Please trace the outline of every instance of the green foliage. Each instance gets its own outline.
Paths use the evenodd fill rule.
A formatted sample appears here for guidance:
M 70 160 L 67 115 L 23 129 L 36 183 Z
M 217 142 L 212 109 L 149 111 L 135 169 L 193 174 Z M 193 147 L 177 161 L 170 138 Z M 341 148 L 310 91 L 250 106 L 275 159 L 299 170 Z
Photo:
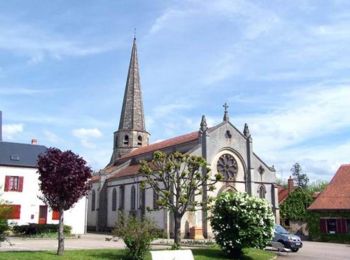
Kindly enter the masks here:
M 0 242 L 5 241 L 6 237 L 6 233 L 10 228 L 7 220 L 11 214 L 12 208 L 10 207 L 6 204 L 7 202 L 1 199 L 0 200 Z
M 312 194 L 316 192 L 322 192 L 326 187 L 329 183 L 328 181 L 324 181 L 318 180 L 320 181 L 315 181 L 308 186 L 307 189 L 307 190 Z
M 240 256 L 242 253 L 242 249 L 246 247 L 264 248 L 272 239 L 274 224 L 274 217 L 271 209 L 266 200 L 254 197 L 252 197 L 245 193 L 236 192 L 234 193 L 227 192 L 221 194 L 216 201 L 213 210 L 213 215 L 211 218 L 211 223 L 215 236 L 216 241 L 223 250 L 230 256 Z
M 28 236 L 41 234 L 46 233 L 57 233 L 59 225 L 57 224 L 39 224 L 31 223 L 27 225 L 17 225 L 12 228 L 14 233 L 18 235 L 26 235 Z M 71 226 L 65 225 L 64 226 L 64 234 L 68 235 L 71 234 Z
M 141 219 L 141 220 L 133 216 L 125 217 L 123 213 L 120 213 L 118 217 L 118 221 L 115 228 L 113 232 L 114 235 L 122 238 L 128 249 L 128 257 L 133 260 L 142 260 L 150 247 L 150 243 L 159 235 L 157 228 L 153 221 L 146 218 Z
M 292 172 L 292 175 L 296 181 L 297 185 L 302 188 L 307 188 L 309 180 L 309 179 L 305 173 L 303 173 L 303 171 L 299 163 L 295 163 L 292 167 L 290 171 Z
M 301 188 L 297 188 L 291 193 L 289 195 L 285 201 L 280 205 L 280 211 L 281 217 L 284 219 L 295 220 L 302 220 L 302 221 L 306 220 L 308 214 L 307 209 L 309 207 L 313 200 L 312 196 L 309 191 L 306 190 Z

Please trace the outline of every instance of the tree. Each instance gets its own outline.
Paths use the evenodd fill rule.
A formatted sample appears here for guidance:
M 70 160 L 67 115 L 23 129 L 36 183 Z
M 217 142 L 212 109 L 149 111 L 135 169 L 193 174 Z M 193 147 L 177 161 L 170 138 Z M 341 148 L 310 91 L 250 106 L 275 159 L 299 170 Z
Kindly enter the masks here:
M 329 183 L 328 181 L 318 180 L 319 181 L 315 181 L 310 184 L 307 188 L 308 191 L 313 195 L 314 193 L 321 192 L 326 188 Z
M 217 243 L 229 256 L 241 259 L 242 249 L 246 247 L 265 248 L 266 246 L 272 239 L 274 223 L 274 217 L 271 208 L 266 200 L 251 196 L 246 193 L 236 192 L 223 192 L 217 199 L 213 208 L 211 220 L 211 224 L 215 237 Z
M 63 255 L 64 249 L 64 211 L 69 209 L 82 197 L 86 195 L 90 188 L 90 184 L 88 180 L 91 176 L 92 169 L 86 165 L 86 161 L 71 151 L 62 151 L 56 148 L 50 148 L 44 153 L 38 156 L 38 166 L 40 186 L 43 196 L 41 199 L 53 209 L 59 212 L 58 248 L 57 255 Z
M 301 187 L 302 188 L 307 188 L 307 187 L 309 180 L 309 179 L 305 173 L 303 173 L 303 171 L 299 163 L 295 163 L 292 167 L 291 170 L 293 176 L 296 181 L 297 186 Z
M 307 208 L 309 207 L 313 200 L 311 193 L 308 191 L 299 187 L 289 194 L 287 198 L 280 206 L 280 211 L 281 217 L 284 219 L 295 220 L 306 220 L 308 212 L 307 213 Z
M 145 178 L 142 185 L 146 188 L 152 188 L 158 198 L 157 202 L 159 209 L 164 208 L 170 210 L 173 215 L 175 224 L 174 227 L 174 246 L 179 248 L 180 240 L 180 235 L 181 219 L 187 210 L 194 210 L 201 209 L 206 210 L 212 199 L 206 196 L 200 202 L 195 199 L 198 196 L 203 195 L 203 192 L 213 191 L 215 188 L 214 184 L 222 178 L 221 173 L 214 176 L 210 176 L 210 171 L 204 158 L 196 156 L 176 152 L 169 154 L 160 151 L 156 151 L 153 155 L 153 159 L 149 162 L 145 161 L 141 161 L 141 166 L 139 171 Z

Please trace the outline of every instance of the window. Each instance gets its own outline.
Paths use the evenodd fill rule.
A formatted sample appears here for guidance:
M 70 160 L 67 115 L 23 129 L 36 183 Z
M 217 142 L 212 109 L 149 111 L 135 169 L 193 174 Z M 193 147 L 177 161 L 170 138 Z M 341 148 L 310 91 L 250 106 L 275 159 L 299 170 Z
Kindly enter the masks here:
M 91 201 L 91 211 L 95 211 L 96 196 L 95 190 L 92 190 L 92 194 L 91 198 L 92 196 Z
M 145 189 L 141 187 L 140 188 L 140 199 L 139 197 L 141 213 L 143 215 L 145 214 L 146 204 L 146 198 Z
M 21 176 L 6 176 L 5 179 L 5 186 L 4 190 L 7 191 L 13 191 L 22 192 L 23 190 L 23 177 Z
M 138 145 L 142 145 L 142 136 L 138 136 Z
M 159 210 L 159 206 L 157 202 L 159 200 L 159 196 L 155 190 L 153 190 L 153 209 L 157 210 L 158 208 Z
M 327 230 L 329 234 L 335 234 L 336 232 L 336 219 L 327 219 Z
M 131 191 L 131 202 L 130 200 L 131 204 L 130 209 L 133 210 L 137 209 L 136 208 L 136 206 L 135 199 L 136 199 L 135 188 L 136 187 L 132 186 Z
M 7 219 L 20 219 L 21 207 L 21 205 L 3 205 L 1 206 L 6 208 L 5 210 L 6 214 L 5 214 Z
M 120 186 L 119 191 L 120 195 L 119 193 L 119 210 L 124 210 L 124 202 L 125 194 L 125 190 L 124 186 Z
M 124 145 L 128 145 L 129 143 L 129 137 L 130 136 L 126 135 L 124 137 Z
M 264 186 L 265 185 L 261 185 L 259 188 L 258 193 L 259 191 L 259 198 L 265 199 L 266 190 Z
M 117 195 L 116 188 L 113 188 L 112 195 L 112 211 L 116 211 L 117 205 Z
M 52 213 L 52 220 L 59 220 L 59 211 L 57 210 L 53 210 Z
M 347 233 L 350 233 L 350 219 L 347 219 L 346 222 Z

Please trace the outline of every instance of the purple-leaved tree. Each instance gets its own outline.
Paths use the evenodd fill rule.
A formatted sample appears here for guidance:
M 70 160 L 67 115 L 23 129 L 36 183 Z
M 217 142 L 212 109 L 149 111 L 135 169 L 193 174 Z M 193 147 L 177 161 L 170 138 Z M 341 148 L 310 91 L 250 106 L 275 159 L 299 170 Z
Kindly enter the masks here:
M 85 160 L 71 151 L 62 151 L 56 148 L 49 148 L 44 154 L 39 155 L 38 162 L 39 179 L 40 183 L 40 189 L 43 195 L 41 199 L 53 209 L 59 212 L 58 246 L 57 253 L 59 255 L 63 255 L 64 249 L 64 211 L 69 209 L 82 197 L 86 195 L 90 188 L 88 180 L 91 176 L 92 169 L 87 166 Z

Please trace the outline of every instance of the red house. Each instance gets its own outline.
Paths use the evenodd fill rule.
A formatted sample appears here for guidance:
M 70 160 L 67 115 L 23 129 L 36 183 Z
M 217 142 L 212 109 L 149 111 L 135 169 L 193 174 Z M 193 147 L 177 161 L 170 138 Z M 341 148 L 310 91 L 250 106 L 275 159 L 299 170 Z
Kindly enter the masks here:
M 340 167 L 331 181 L 325 189 L 310 206 L 308 210 L 314 213 L 318 220 L 317 227 L 313 232 L 320 234 L 320 238 L 325 237 L 330 238 L 335 237 L 334 234 L 339 234 L 348 240 L 350 240 L 350 164 L 345 164 Z

